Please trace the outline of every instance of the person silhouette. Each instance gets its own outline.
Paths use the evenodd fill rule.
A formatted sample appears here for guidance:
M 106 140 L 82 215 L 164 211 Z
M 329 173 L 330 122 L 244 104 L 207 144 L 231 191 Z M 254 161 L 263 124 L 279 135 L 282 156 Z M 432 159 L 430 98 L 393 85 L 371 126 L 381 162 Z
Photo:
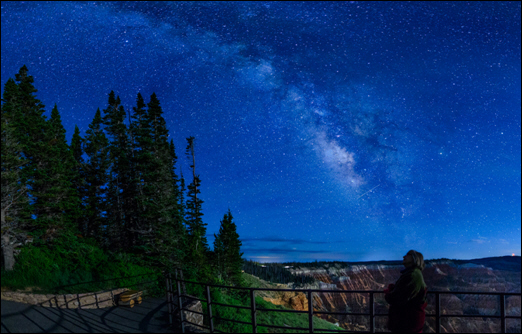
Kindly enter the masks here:
M 411 249 L 403 258 L 403 264 L 406 268 L 401 271 L 401 275 L 395 284 L 389 284 L 387 289 L 384 290 L 385 295 L 385 299 L 390 305 L 388 319 L 388 328 L 391 332 L 400 333 L 422 333 L 425 320 L 425 309 L 427 305 L 426 299 L 427 291 L 427 287 L 424 281 L 422 273 L 425 267 L 424 258 L 422 254 Z

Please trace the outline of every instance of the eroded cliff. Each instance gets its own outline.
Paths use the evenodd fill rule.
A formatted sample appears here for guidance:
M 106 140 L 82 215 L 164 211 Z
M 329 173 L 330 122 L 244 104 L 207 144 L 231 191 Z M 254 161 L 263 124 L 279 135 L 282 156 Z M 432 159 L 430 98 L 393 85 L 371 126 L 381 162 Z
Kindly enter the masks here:
M 371 264 L 355 264 L 331 263 L 318 268 L 302 266 L 288 269 L 295 275 L 304 275 L 313 277 L 316 282 L 299 287 L 292 284 L 280 285 L 284 287 L 303 289 L 339 290 L 339 292 L 318 292 L 313 294 L 314 302 L 314 311 L 365 313 L 369 313 L 369 294 L 349 292 L 360 290 L 382 290 L 390 283 L 394 283 L 400 276 L 403 265 Z M 490 292 L 520 292 L 521 282 L 520 266 L 515 265 L 488 267 L 488 263 L 480 264 L 462 261 L 442 260 L 427 261 L 423 275 L 429 291 Z M 473 315 L 481 315 L 486 317 L 474 318 L 442 318 L 442 332 L 500 332 L 500 319 L 487 318 L 488 315 L 500 315 L 500 296 L 483 295 L 443 294 L 440 299 L 442 314 Z M 289 292 L 282 293 L 267 295 L 265 299 L 277 304 L 291 307 L 297 310 L 308 310 L 308 301 L 305 294 Z M 338 323 L 345 329 L 357 331 L 369 329 L 369 316 L 360 316 L 320 315 L 320 317 L 334 323 Z M 376 329 L 381 332 L 386 330 L 388 306 L 384 299 L 384 294 L 379 293 L 375 295 L 375 314 L 380 315 L 376 317 Z M 519 296 L 506 296 L 506 315 L 520 316 L 521 301 Z M 507 320 L 507 332 L 521 332 L 520 320 Z M 429 294 L 426 314 L 435 314 L 435 294 Z M 425 332 L 434 332 L 435 318 L 427 316 Z

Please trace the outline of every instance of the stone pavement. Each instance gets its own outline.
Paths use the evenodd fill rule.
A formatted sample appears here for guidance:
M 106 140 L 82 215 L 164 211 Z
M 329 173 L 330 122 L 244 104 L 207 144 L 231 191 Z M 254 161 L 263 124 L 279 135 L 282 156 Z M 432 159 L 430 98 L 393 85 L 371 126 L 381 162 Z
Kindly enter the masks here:
M 169 329 L 168 308 L 165 298 L 144 298 L 142 303 L 131 308 L 117 307 L 98 309 L 68 309 L 44 307 L 3 300 L 1 302 L 1 333 L 161 333 L 178 332 L 175 328 Z

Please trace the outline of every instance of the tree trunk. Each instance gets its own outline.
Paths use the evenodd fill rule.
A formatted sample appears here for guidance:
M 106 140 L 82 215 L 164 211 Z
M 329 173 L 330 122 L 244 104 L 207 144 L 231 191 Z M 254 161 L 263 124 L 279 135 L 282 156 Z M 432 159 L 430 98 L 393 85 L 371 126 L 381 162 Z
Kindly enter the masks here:
M 10 244 L 10 240 L 9 235 L 5 234 L 7 235 L 2 236 L 3 241 L 2 252 L 3 250 L 4 259 L 5 271 L 9 271 L 13 270 L 14 264 L 15 266 L 14 251 L 14 245 Z

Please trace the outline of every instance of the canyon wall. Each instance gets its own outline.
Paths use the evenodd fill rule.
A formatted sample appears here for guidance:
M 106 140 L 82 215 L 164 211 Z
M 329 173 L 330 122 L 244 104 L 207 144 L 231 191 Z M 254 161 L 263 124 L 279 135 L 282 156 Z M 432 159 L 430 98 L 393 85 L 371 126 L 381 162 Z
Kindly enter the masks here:
M 490 292 L 520 292 L 521 286 L 520 257 L 518 257 L 518 265 L 511 263 L 507 266 L 494 265 L 495 269 L 484 264 L 450 260 L 441 260 L 427 261 L 423 275 L 429 291 Z M 395 283 L 404 267 L 400 265 L 378 264 L 359 264 L 331 263 L 318 268 L 300 266 L 288 269 L 295 275 L 306 275 L 315 278 L 314 283 L 299 287 L 289 284 L 287 285 L 297 289 L 352 290 L 382 290 L 390 283 Z M 482 295 L 445 294 L 440 296 L 441 314 L 480 315 L 485 317 L 471 318 L 441 318 L 441 332 L 500 332 L 500 319 L 487 318 L 488 315 L 500 315 L 500 296 Z M 324 293 L 314 293 L 314 311 L 369 313 L 369 293 L 326 292 Z M 338 324 L 345 329 L 357 331 L 369 329 L 369 316 L 338 316 L 322 315 L 319 317 Z M 378 293 L 374 295 L 375 307 L 375 314 L 380 314 L 385 316 L 376 316 L 376 331 L 386 331 L 388 305 L 384 299 L 384 294 Z M 295 309 L 303 309 L 307 302 L 305 295 L 287 293 L 279 303 L 290 306 Z M 521 308 L 521 300 L 519 296 L 506 296 L 506 315 L 520 316 Z M 507 319 L 507 332 L 521 332 L 521 324 L 519 319 Z M 426 314 L 435 314 L 435 294 L 429 294 Z M 424 332 L 434 332 L 435 318 L 427 316 Z

